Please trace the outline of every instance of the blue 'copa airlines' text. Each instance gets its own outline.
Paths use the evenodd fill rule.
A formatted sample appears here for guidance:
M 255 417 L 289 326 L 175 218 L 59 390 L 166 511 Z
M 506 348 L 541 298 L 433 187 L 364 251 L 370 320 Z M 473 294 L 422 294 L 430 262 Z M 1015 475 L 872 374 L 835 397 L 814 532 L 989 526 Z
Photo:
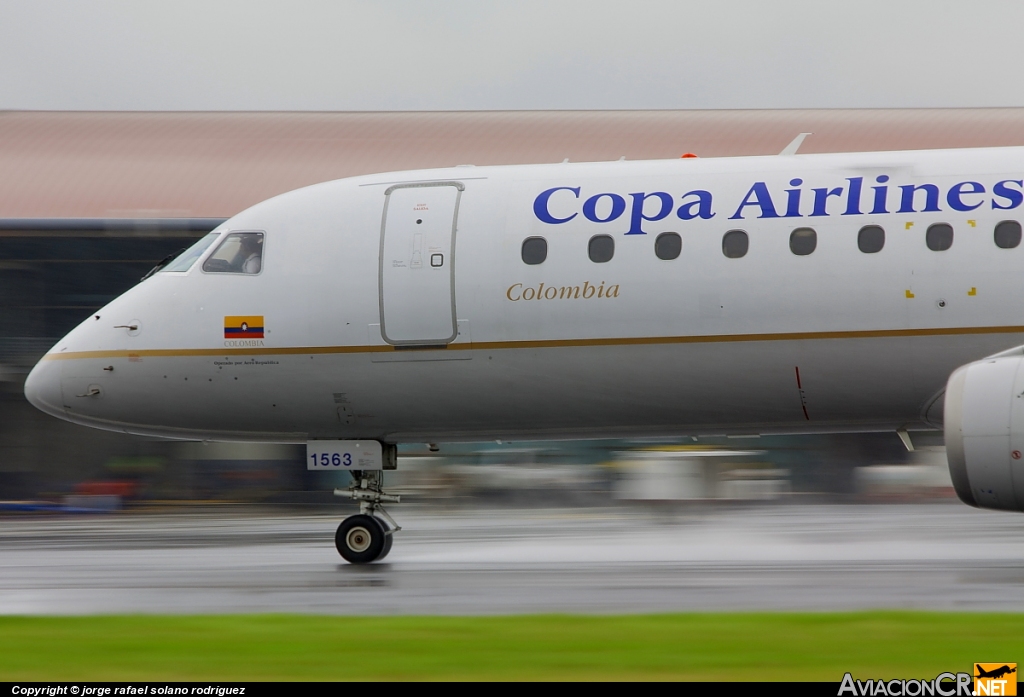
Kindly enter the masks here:
M 732 210 L 728 220 L 818 217 L 952 211 L 971 212 L 987 204 L 994 210 L 1012 210 L 1024 204 L 1024 180 L 1000 180 L 989 185 L 976 181 L 958 182 L 945 189 L 933 183 L 889 185 L 889 176 L 882 174 L 867 183 L 864 177 L 849 177 L 843 186 L 804 189 L 801 178 L 790 179 L 789 188 L 773 192 L 764 181 L 754 182 Z M 717 215 L 715 198 L 710 190 L 693 189 L 678 197 L 663 191 L 620 194 L 606 191 L 587 195 L 580 186 L 559 186 L 542 191 L 534 200 L 533 208 L 535 216 L 544 223 L 555 225 L 569 222 L 581 215 L 588 221 L 601 224 L 622 220 L 620 226 L 628 221 L 627 235 L 647 234 L 643 224 L 664 220 L 673 214 L 680 220 L 711 219 Z

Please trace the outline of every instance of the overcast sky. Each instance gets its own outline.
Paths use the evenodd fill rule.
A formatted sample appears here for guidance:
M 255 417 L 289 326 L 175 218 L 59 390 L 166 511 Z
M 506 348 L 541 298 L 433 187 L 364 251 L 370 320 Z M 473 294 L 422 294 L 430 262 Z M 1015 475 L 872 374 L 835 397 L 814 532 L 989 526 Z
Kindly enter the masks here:
M 339 0 L 0 0 L 0 109 L 197 110 L 379 110 L 1024 106 L 1024 3 L 1019 0 L 777 0 L 718 0 L 700 3 L 677 0 L 444 0 L 343 1 Z

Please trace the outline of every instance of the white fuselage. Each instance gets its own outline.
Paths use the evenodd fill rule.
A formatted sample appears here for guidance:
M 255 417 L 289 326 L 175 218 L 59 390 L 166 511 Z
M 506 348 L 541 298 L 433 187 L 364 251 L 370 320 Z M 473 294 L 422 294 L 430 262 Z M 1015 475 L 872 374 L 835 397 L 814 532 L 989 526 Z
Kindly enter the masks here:
M 282 195 L 242 212 L 217 229 L 221 233 L 257 231 L 265 234 L 259 273 L 223 273 L 203 271 L 204 256 L 186 271 L 159 272 L 89 318 L 55 346 L 33 370 L 25 389 L 33 403 L 56 416 L 96 427 L 181 438 L 300 441 L 310 438 L 364 438 L 389 442 L 520 437 L 598 437 L 935 428 L 942 423 L 942 390 L 953 369 L 1024 341 L 1024 245 L 1001 249 L 992 239 L 996 224 L 1023 218 L 1024 147 L 986 149 L 457 168 L 384 174 L 329 182 Z M 873 224 L 884 228 L 884 248 L 872 254 L 859 251 L 858 231 Z M 937 222 L 953 227 L 952 247 L 934 252 L 926 243 L 926 230 Z M 748 252 L 737 259 L 723 254 L 723 235 L 732 229 L 747 232 Z M 790 236 L 796 228 L 813 228 L 817 247 L 803 257 L 790 251 Z M 654 253 L 657 236 L 677 232 L 683 242 L 678 258 L 663 260 Z M 587 252 L 594 235 L 610 235 L 615 252 L 608 262 L 593 262 Z M 264 323 L 262 339 L 225 331 L 240 316 Z M 547 256 L 541 264 L 523 262 L 526 238 L 544 238 Z

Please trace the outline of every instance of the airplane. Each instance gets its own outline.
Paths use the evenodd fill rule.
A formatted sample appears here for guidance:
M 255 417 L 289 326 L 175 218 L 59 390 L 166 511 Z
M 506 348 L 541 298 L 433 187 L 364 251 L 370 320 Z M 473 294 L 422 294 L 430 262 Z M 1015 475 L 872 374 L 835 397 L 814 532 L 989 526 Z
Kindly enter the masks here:
M 1005 664 L 990 671 L 983 670 L 980 666 L 976 666 L 977 678 L 992 678 L 996 679 L 1001 678 L 1006 675 L 1011 674 L 1016 672 L 1016 667 L 1011 668 L 1009 665 Z
M 382 505 L 400 500 L 383 489 L 383 472 L 397 468 L 396 444 L 415 442 L 896 431 L 909 444 L 912 431 L 944 429 L 952 481 L 961 501 L 977 507 L 1024 511 L 1024 250 L 1021 246 L 1024 147 L 799 155 L 801 135 L 779 155 L 446 168 L 374 174 L 321 183 L 271 198 L 234 216 L 69 332 L 37 363 L 24 384 L 27 400 L 47 414 L 90 427 L 176 439 L 306 443 L 308 469 L 353 472 L 353 485 L 334 493 L 360 501 L 360 513 L 341 522 L 334 541 L 341 556 L 354 564 L 384 559 L 399 527 Z

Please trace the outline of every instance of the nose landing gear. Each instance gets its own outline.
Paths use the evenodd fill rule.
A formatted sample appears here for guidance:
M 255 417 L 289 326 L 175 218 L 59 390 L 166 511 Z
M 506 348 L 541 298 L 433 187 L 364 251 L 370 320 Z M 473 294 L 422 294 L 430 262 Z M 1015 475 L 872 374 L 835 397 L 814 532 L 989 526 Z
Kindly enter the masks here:
M 401 529 L 384 509 L 382 503 L 400 503 L 400 496 L 388 494 L 382 491 L 383 475 L 382 471 L 353 471 L 353 485 L 346 489 L 335 489 L 335 495 L 350 498 L 360 502 L 360 514 L 351 516 L 343 521 L 337 530 L 335 537 L 336 549 L 345 560 L 354 564 L 370 563 L 385 558 L 392 548 L 393 534 Z

